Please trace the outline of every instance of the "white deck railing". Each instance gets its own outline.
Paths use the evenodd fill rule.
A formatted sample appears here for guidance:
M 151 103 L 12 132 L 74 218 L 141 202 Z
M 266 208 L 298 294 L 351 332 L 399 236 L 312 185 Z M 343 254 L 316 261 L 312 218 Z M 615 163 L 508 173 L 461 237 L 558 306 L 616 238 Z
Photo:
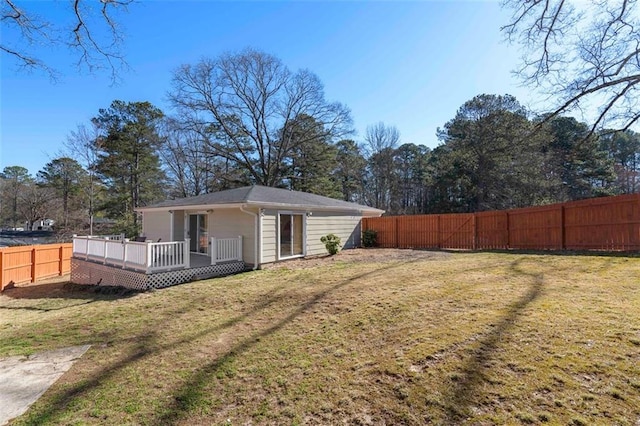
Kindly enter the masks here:
M 243 250 L 242 243 L 242 236 L 238 236 L 237 238 L 222 239 L 213 237 L 211 239 L 211 264 L 214 265 L 221 262 L 230 261 L 243 261 L 242 254 Z
M 149 273 L 190 267 L 189 240 L 172 242 L 136 242 L 123 239 L 113 239 L 114 236 L 102 237 L 89 236 L 81 237 L 75 236 L 73 240 L 73 256 L 78 258 L 95 261 L 109 265 L 132 269 Z

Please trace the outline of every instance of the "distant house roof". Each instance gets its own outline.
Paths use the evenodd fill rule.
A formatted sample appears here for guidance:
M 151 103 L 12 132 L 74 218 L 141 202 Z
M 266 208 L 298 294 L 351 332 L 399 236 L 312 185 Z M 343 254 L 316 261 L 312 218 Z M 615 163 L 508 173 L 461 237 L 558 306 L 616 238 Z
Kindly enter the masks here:
M 163 211 L 181 207 L 194 208 L 212 206 L 221 206 L 252 205 L 260 207 L 281 207 L 330 210 L 345 211 L 356 211 L 367 212 L 378 215 L 385 211 L 367 206 L 308 193 L 277 188 L 254 185 L 179 199 L 169 200 L 136 209 L 140 211 L 150 211 L 154 210 Z

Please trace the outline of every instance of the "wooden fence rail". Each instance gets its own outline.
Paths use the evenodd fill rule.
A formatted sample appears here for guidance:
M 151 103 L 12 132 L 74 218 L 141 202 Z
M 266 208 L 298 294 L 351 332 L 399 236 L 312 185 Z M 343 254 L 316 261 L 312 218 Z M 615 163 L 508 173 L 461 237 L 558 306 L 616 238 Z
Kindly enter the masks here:
M 575 250 L 640 251 L 640 194 L 630 194 L 518 209 L 461 214 L 394 216 L 362 219 L 362 231 L 373 230 L 377 232 L 377 243 L 379 247 L 396 248 L 494 249 Z
M 6 286 L 12 283 L 17 284 L 29 282 L 35 282 L 39 280 L 56 276 L 61 276 L 70 273 L 71 265 L 72 243 L 65 243 L 63 244 L 49 244 L 0 248 L 0 291 L 4 290 Z

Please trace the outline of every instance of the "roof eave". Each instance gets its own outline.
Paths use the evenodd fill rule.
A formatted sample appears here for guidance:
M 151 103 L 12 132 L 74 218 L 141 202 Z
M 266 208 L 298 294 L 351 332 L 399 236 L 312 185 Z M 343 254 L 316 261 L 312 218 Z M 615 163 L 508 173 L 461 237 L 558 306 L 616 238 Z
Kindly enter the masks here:
M 197 204 L 191 205 L 187 204 L 181 205 L 163 206 L 155 207 L 151 206 L 149 207 L 139 207 L 134 210 L 140 212 L 150 211 L 157 212 L 168 212 L 178 210 L 196 210 L 201 211 L 212 210 L 216 208 L 238 208 L 245 203 L 224 203 L 222 204 Z
M 218 209 L 239 208 L 242 206 L 248 206 L 260 208 L 292 209 L 301 210 L 328 211 L 353 212 L 363 214 L 363 216 L 379 216 L 383 214 L 384 210 L 377 209 L 364 206 L 313 206 L 301 204 L 271 203 L 257 202 L 247 201 L 249 202 L 235 203 L 211 204 L 185 205 L 180 205 L 153 207 L 138 207 L 134 211 L 143 212 L 168 212 L 178 210 L 195 210 L 202 211 Z

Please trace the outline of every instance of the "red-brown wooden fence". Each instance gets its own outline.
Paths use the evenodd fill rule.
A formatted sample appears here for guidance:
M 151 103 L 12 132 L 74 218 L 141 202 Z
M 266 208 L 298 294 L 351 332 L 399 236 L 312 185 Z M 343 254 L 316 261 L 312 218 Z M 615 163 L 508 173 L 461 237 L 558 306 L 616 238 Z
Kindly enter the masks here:
M 573 250 L 634 251 L 640 250 L 640 193 L 517 209 L 461 214 L 394 216 L 362 219 L 362 230 L 376 230 L 378 246 L 392 248 L 498 249 Z
M 48 244 L 28 246 L 8 247 L 0 249 L 0 292 L 10 283 L 18 284 L 28 282 L 35 282 L 41 279 L 64 275 L 70 273 L 71 265 L 72 243 L 65 243 L 63 244 Z

